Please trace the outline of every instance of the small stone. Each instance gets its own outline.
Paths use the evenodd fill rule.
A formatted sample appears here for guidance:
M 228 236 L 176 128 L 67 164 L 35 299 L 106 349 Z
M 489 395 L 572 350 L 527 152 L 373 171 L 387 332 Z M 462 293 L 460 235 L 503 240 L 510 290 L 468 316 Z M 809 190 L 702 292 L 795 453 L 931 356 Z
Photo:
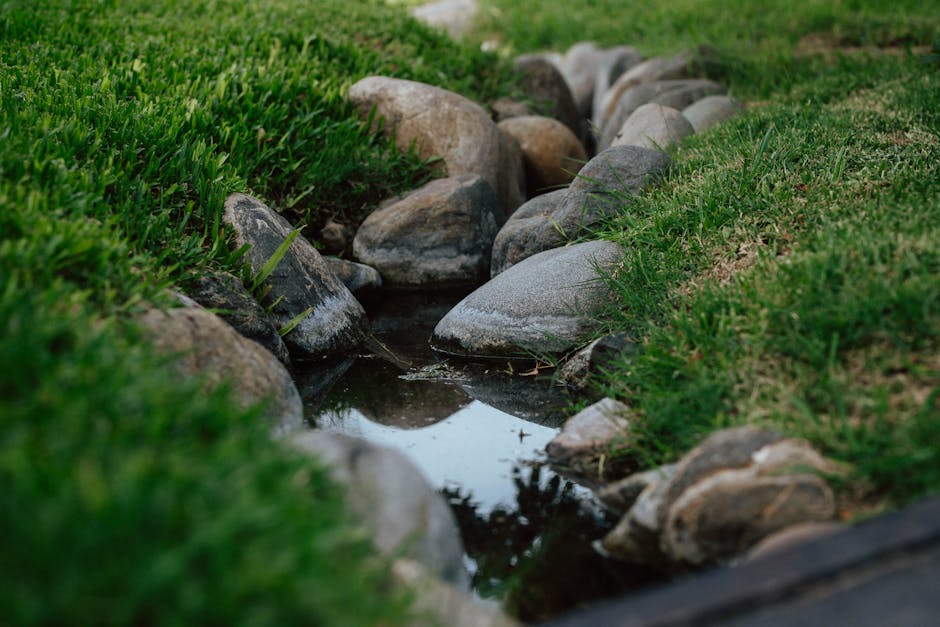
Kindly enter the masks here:
M 567 82 L 555 63 L 544 55 L 521 55 L 514 61 L 514 68 L 521 77 L 520 86 L 540 111 L 566 125 L 579 140 L 584 140 L 587 128 L 575 102 Z
M 725 95 L 712 95 L 700 99 L 683 109 L 682 113 L 692 125 L 696 133 L 701 133 L 724 121 L 741 113 L 744 109 L 743 105 L 737 100 Z
M 235 400 L 245 407 L 268 401 L 267 414 L 279 435 L 303 427 L 303 408 L 300 396 L 288 371 L 271 353 L 258 343 L 241 336 L 220 318 L 187 299 L 192 305 L 163 311 L 155 309 L 147 310 L 138 320 L 154 341 L 154 348 L 162 354 L 178 356 L 173 363 L 178 373 L 185 378 L 199 377 L 208 391 L 228 381 Z
M 432 574 L 463 589 L 468 588 L 468 576 L 463 564 L 463 548 L 454 516 L 448 504 L 413 464 L 399 452 L 344 435 L 313 430 L 297 434 L 291 441 L 299 450 L 312 455 L 327 467 L 332 478 L 345 487 L 345 501 L 351 510 L 369 530 L 376 548 L 385 554 L 402 555 L 420 562 Z
M 674 474 L 676 465 L 671 464 L 634 474 L 606 485 L 596 490 L 595 495 L 608 509 L 620 514 L 625 514 L 634 506 L 643 492 L 651 485 L 656 485 L 667 480 Z
M 559 208 L 567 194 L 567 189 L 562 189 L 536 196 L 520 207 L 499 231 L 493 243 L 491 262 L 491 276 L 495 276 L 516 263 L 540 251 L 563 246 L 566 240 L 557 230 L 545 228 L 553 212 Z
M 603 461 L 617 442 L 625 438 L 630 425 L 627 415 L 629 410 L 625 405 L 611 398 L 604 398 L 571 417 L 564 424 L 560 433 L 547 444 L 546 451 L 550 462 L 555 465 L 564 467 L 574 473 L 590 479 L 603 479 Z
M 188 295 L 201 306 L 211 310 L 216 310 L 218 315 L 243 336 L 257 342 L 266 348 L 280 361 L 286 366 L 290 368 L 290 358 L 287 348 L 278 332 L 274 319 L 254 298 L 236 277 L 227 273 L 209 273 L 196 279 L 191 287 Z
M 509 213 L 524 202 L 524 174 L 520 163 L 516 164 L 498 129 L 485 110 L 461 95 L 422 83 L 389 77 L 371 76 L 362 79 L 350 87 L 347 97 L 356 107 L 362 119 L 370 119 L 388 135 L 394 138 L 397 147 L 404 152 L 415 148 L 421 158 L 440 157 L 450 178 L 472 173 L 483 177 L 495 190 L 505 213 Z
M 628 511 L 612 531 L 605 536 L 601 545 L 604 551 L 612 557 L 628 562 L 648 565 L 662 570 L 668 567 L 666 558 L 660 547 L 661 513 L 665 506 L 665 490 L 675 470 L 675 464 L 670 464 L 644 474 L 643 478 L 647 483 Z
M 478 11 L 478 4 L 476 0 L 441 0 L 436 2 L 432 2 L 418 6 L 411 9 L 412 16 L 430 26 L 446 31 L 451 37 L 458 39 L 464 36 L 471 28 Z
M 576 136 L 563 123 L 546 117 L 534 116 L 512 118 L 499 123 L 499 128 L 513 137 L 521 148 L 524 158 L 528 197 L 534 197 L 550 188 L 568 185 L 587 160 L 584 149 Z
M 617 333 L 604 336 L 595 340 L 572 356 L 564 363 L 559 372 L 559 381 L 573 391 L 583 391 L 587 388 L 590 376 L 599 373 L 618 361 L 626 358 L 634 353 L 636 349 L 635 343 L 622 333 Z
M 658 104 L 645 104 L 636 109 L 625 122 L 611 144 L 613 146 L 628 145 L 664 150 L 679 143 L 686 137 L 695 133 L 692 126 L 678 110 Z
M 364 310 L 344 285 L 333 275 L 320 255 L 303 236 L 298 236 L 263 284 L 269 290 L 263 304 L 268 304 L 280 327 L 297 324 L 283 339 L 296 358 L 318 359 L 356 349 L 364 338 L 368 323 Z M 223 220 L 236 231 L 235 246 L 250 245 L 247 255 L 253 272 L 257 275 L 293 230 L 288 222 L 257 199 L 243 194 L 233 194 L 226 200 Z
M 333 257 L 324 257 L 325 262 L 333 274 L 355 295 L 366 293 L 379 289 L 382 285 L 382 277 L 376 269 L 367 265 Z
M 534 113 L 528 105 L 509 98 L 500 98 L 490 103 L 489 107 L 493 114 L 493 119 L 498 123 L 511 118 L 534 115 Z
M 500 212 L 497 199 L 489 184 L 479 176 L 465 175 L 457 177 L 436 180 L 373 213 L 361 224 L 353 243 L 354 256 L 362 262 L 377 269 L 388 286 L 408 288 L 440 288 L 481 284 L 488 277 L 492 242 L 499 228 Z
M 593 101 L 593 92 L 597 70 L 605 60 L 605 52 L 591 42 L 581 42 L 573 46 L 565 53 L 562 63 L 562 73 L 571 90 L 572 95 L 580 116 L 584 119 L 590 115 Z
M 589 337 L 594 327 L 593 313 L 608 302 L 609 290 L 598 274 L 598 269 L 610 269 L 622 260 L 623 250 L 616 244 L 604 241 L 593 241 L 552 250 L 530 257 L 489 281 L 458 303 L 435 327 L 431 345 L 439 351 L 465 357 L 478 356 L 524 358 L 534 354 L 557 353 L 569 350 Z
M 620 46 L 607 51 L 596 72 L 592 108 L 592 119 L 596 122 L 599 118 L 604 96 L 617 79 L 630 69 L 643 61 L 643 57 L 635 48 L 628 46 Z
M 348 247 L 351 242 L 353 235 L 349 228 L 344 225 L 333 220 L 329 220 L 320 231 L 319 236 L 320 241 L 328 252 L 335 254 L 341 253 Z

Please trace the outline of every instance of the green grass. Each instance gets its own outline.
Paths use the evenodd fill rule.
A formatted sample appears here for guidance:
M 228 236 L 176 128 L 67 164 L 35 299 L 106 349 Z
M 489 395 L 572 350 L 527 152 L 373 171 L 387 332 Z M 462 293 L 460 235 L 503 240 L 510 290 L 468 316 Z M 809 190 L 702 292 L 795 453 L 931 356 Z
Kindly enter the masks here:
M 719 74 L 737 96 L 752 101 L 747 115 L 688 141 L 674 153 L 676 167 L 665 185 L 631 202 L 601 231 L 603 236 L 625 244 L 628 251 L 623 268 L 609 278 L 618 298 L 605 317 L 609 329 L 630 332 L 642 346 L 631 362 L 619 363 L 597 383 L 604 392 L 628 402 L 638 418 L 630 447 L 619 453 L 644 466 L 672 461 L 716 428 L 743 423 L 766 424 L 809 439 L 827 454 L 852 464 L 855 471 L 841 489 L 847 515 L 940 491 L 940 112 L 940 73 L 930 47 L 940 25 L 936 8 L 917 3 L 791 3 L 768 1 L 743 5 L 681 1 L 616 8 L 623 3 L 596 2 L 575 13 L 560 3 L 490 2 L 481 37 L 496 28 L 508 49 L 564 48 L 578 40 L 592 39 L 604 45 L 633 44 L 648 53 L 664 53 L 705 42 L 717 47 L 725 63 Z
M 132 317 L 148 302 L 166 303 L 164 291 L 210 268 L 244 272 L 220 220 L 225 196 L 238 190 L 258 195 L 316 236 L 316 227 L 331 217 L 353 224 L 378 200 L 427 179 L 428 166 L 367 131 L 342 97 L 346 87 L 365 75 L 379 73 L 432 82 L 481 99 L 511 91 L 504 64 L 472 47 L 461 47 L 411 21 L 402 10 L 379 2 L 223 0 L 17 0 L 0 2 L 0 463 L 0 578 L 0 624 L 58 624 L 347 624 L 407 624 L 406 599 L 389 582 L 384 563 L 371 553 L 367 536 L 346 517 L 339 494 L 319 467 L 272 442 L 258 411 L 238 411 L 222 391 L 209 397 L 171 380 L 135 333 Z

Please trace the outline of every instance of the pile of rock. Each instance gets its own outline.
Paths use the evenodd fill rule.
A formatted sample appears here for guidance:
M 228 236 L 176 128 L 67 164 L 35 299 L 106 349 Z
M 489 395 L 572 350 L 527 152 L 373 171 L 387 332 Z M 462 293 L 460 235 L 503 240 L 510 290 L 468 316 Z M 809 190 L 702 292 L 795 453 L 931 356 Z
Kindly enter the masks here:
M 836 514 L 835 499 L 825 477 L 844 474 L 845 468 L 823 457 L 803 440 L 786 438 L 772 430 L 753 427 L 742 427 L 715 432 L 676 463 L 631 475 L 614 482 L 604 481 L 604 459 L 615 447 L 629 445 L 630 424 L 628 407 L 606 398 L 570 419 L 556 438 L 547 447 L 548 458 L 570 476 L 572 472 L 593 488 L 598 499 L 623 518 L 599 544 L 599 549 L 612 557 L 661 569 L 673 569 L 727 561 L 744 554 L 751 547 L 780 532 L 805 525 L 832 521 Z

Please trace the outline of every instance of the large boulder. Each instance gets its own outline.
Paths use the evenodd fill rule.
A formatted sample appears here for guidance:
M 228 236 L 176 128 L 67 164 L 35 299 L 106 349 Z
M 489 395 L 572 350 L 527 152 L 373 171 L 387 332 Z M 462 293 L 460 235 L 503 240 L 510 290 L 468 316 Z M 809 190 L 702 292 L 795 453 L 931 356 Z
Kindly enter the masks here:
M 677 110 L 666 106 L 650 103 L 637 108 L 624 123 L 612 142 L 612 146 L 629 145 L 665 150 L 670 147 L 679 144 L 685 137 L 694 134 L 694 129 L 687 119 Z
M 543 252 L 527 259 L 486 283 L 457 304 L 435 327 L 431 346 L 440 351 L 461 356 L 505 357 L 510 358 L 564 352 L 585 341 L 595 327 L 593 315 L 609 301 L 609 291 L 597 271 L 609 270 L 622 260 L 623 252 L 619 245 L 604 241 L 593 241 Z
M 354 256 L 362 262 L 377 269 L 388 286 L 410 288 L 441 288 L 481 284 L 488 277 L 492 242 L 499 229 L 501 214 L 496 197 L 489 184 L 479 176 L 463 175 L 434 181 L 371 214 L 360 226 L 353 243 Z
M 450 177 L 474 174 L 483 177 L 497 193 L 504 212 L 509 213 L 524 201 L 524 173 L 498 129 L 484 109 L 461 95 L 419 82 L 376 76 L 363 78 L 349 88 L 348 97 L 358 110 L 362 119 L 370 119 L 394 140 L 399 149 L 405 151 L 415 148 L 422 158 L 440 157 Z
M 188 296 L 205 308 L 216 311 L 218 315 L 243 336 L 257 342 L 266 348 L 286 366 L 290 367 L 290 360 L 287 348 L 278 332 L 274 319 L 265 309 L 260 306 L 239 279 L 229 273 L 206 273 L 195 279 L 188 292 Z
M 300 396 L 288 371 L 270 352 L 258 343 L 241 336 L 220 318 L 189 299 L 183 299 L 187 306 L 165 310 L 151 309 L 142 314 L 138 320 L 159 353 L 174 357 L 173 366 L 180 375 L 187 378 L 197 377 L 209 391 L 225 383 L 230 384 L 231 393 L 240 404 L 246 407 L 266 402 L 266 414 L 278 433 L 285 433 L 303 426 L 303 407 Z
M 306 239 L 298 235 L 287 252 L 263 283 L 267 293 L 264 299 L 281 327 L 300 321 L 283 339 L 295 356 L 302 359 L 317 359 L 350 351 L 360 346 L 369 325 L 363 308 L 344 285 L 330 271 L 322 257 Z M 265 265 L 294 229 L 287 221 L 257 199 L 243 194 L 233 194 L 226 200 L 223 220 L 235 229 L 237 246 L 249 245 L 247 256 L 254 274 L 260 273 Z
M 570 183 L 587 160 L 586 154 L 580 141 L 566 126 L 557 120 L 540 116 L 524 116 L 507 119 L 497 124 L 500 129 L 514 138 L 521 148 L 524 158 L 528 196 L 532 197 L 549 189 Z
M 327 467 L 332 478 L 345 487 L 346 504 L 370 532 L 376 548 L 385 554 L 403 555 L 420 563 L 432 574 L 463 589 L 467 589 L 469 578 L 463 564 L 463 547 L 453 513 L 441 495 L 431 487 L 419 470 L 402 453 L 344 435 L 314 430 L 299 433 L 291 441 L 298 449 L 315 457 Z
M 529 256 L 556 247 L 585 234 L 586 230 L 623 206 L 625 196 L 635 195 L 654 184 L 667 173 L 670 163 L 669 157 L 661 151 L 631 146 L 620 146 L 607 150 L 590 160 L 567 189 L 537 197 L 519 209 L 506 223 L 497 235 L 493 245 L 490 273 L 494 276 Z
M 575 103 L 569 86 L 556 65 L 543 55 L 530 55 L 518 56 L 514 63 L 515 70 L 521 77 L 520 86 L 537 108 L 566 125 L 579 140 L 584 140 L 586 125 Z
M 546 451 L 549 461 L 555 466 L 592 481 L 604 479 L 604 462 L 613 448 L 627 437 L 630 424 L 628 417 L 629 409 L 623 404 L 611 398 L 604 398 L 574 415 L 565 422 L 560 433 L 547 444 Z
M 726 120 L 737 115 L 743 111 L 742 103 L 731 97 L 724 95 L 711 95 L 692 103 L 682 110 L 682 114 L 688 119 L 696 133 L 701 133 Z
M 605 117 L 601 126 L 601 135 L 598 141 L 600 146 L 605 147 L 609 146 L 624 123 L 643 104 L 658 104 L 681 110 L 697 100 L 712 94 L 723 94 L 726 88 L 713 81 L 698 79 L 679 80 L 663 81 L 638 85 L 624 92 L 609 115 Z

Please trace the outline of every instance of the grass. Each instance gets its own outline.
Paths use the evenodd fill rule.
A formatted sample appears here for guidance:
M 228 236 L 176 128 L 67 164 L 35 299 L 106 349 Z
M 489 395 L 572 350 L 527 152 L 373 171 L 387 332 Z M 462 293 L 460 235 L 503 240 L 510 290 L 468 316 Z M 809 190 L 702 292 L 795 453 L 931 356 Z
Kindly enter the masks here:
M 8 0 L 0 3 L 0 375 L 0 533 L 4 542 L 0 555 L 0 624 L 57 624 L 408 624 L 407 600 L 388 580 L 386 565 L 372 554 L 366 534 L 347 519 L 340 496 L 320 467 L 271 441 L 258 412 L 237 410 L 223 390 L 209 397 L 171 380 L 135 332 L 133 317 L 148 303 L 166 304 L 165 291 L 211 268 L 245 273 L 220 219 L 226 195 L 238 191 L 259 195 L 312 234 L 330 217 L 353 225 L 377 200 L 426 180 L 428 166 L 368 132 L 342 97 L 345 88 L 364 75 L 379 73 L 432 82 L 480 98 L 511 92 L 504 64 L 474 48 L 460 46 L 412 22 L 402 10 L 378 2 L 223 0 Z
M 725 62 L 719 73 L 738 97 L 752 100 L 747 115 L 691 140 L 673 152 L 676 167 L 665 185 L 627 204 L 601 233 L 628 248 L 624 264 L 609 278 L 618 298 L 605 317 L 609 330 L 627 331 L 641 343 L 638 355 L 613 367 L 597 384 L 604 392 L 628 402 L 638 418 L 630 449 L 619 452 L 644 467 L 674 460 L 714 429 L 744 423 L 766 424 L 811 441 L 829 455 L 853 465 L 852 477 L 840 488 L 847 517 L 940 491 L 940 82 L 933 39 L 940 24 L 935 11 L 918 4 L 753 2 L 744 7 L 716 2 L 674 2 L 615 11 L 612 2 L 596 2 L 574 15 L 557 4 L 491 1 L 483 29 L 498 28 L 508 50 L 566 46 L 585 38 L 605 44 L 634 44 L 647 53 L 669 52 L 703 42 L 716 46 Z M 576 20 L 580 28 L 561 28 L 567 20 Z

